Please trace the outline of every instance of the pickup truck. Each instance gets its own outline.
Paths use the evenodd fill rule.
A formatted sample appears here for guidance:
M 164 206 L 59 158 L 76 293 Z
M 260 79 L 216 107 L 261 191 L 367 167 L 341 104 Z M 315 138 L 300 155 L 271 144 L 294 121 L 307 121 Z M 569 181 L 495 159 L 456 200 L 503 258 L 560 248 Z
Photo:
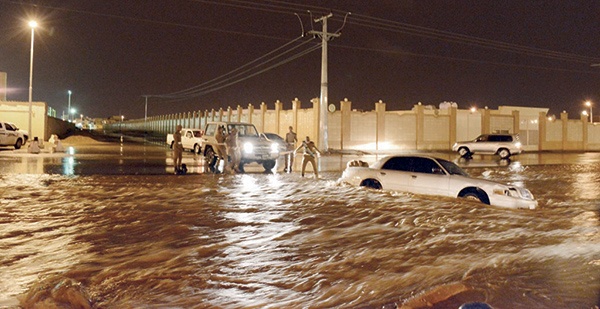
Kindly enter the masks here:
M 12 146 L 16 149 L 20 149 L 22 145 L 26 143 L 28 139 L 28 132 L 20 129 L 15 125 L 11 123 L 5 122 L 0 121 L 0 146 Z
M 201 138 L 203 134 L 201 130 L 197 129 L 183 128 L 181 132 L 182 136 L 182 143 L 184 150 L 189 150 L 197 154 L 201 153 L 202 138 Z M 168 134 L 166 141 L 170 148 L 173 148 L 174 139 L 173 138 L 173 134 Z
M 241 149 L 241 161 L 238 167 L 240 171 L 244 171 L 244 165 L 250 163 L 255 162 L 262 165 L 265 170 L 269 171 L 273 169 L 280 154 L 280 149 L 278 144 L 265 138 L 265 136 L 259 133 L 254 125 L 249 123 L 233 122 L 208 122 L 205 127 L 202 145 L 203 153 L 209 165 L 215 164 L 215 150 L 217 145 L 216 136 L 218 127 L 224 127 L 224 135 L 228 135 L 231 129 L 235 127 L 238 131 L 238 142 Z M 209 166 L 211 169 L 215 166 Z

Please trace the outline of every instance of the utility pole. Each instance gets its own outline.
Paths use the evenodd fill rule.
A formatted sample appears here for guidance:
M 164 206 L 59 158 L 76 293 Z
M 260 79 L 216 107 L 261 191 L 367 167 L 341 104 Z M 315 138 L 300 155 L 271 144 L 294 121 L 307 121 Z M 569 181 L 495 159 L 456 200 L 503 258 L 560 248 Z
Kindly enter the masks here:
M 327 43 L 330 38 L 335 37 L 339 37 L 340 33 L 327 33 L 327 20 L 333 16 L 332 13 L 314 20 L 314 22 L 323 22 L 322 32 L 312 30 L 307 33 L 311 34 L 321 36 L 322 42 L 322 56 L 321 79 L 321 90 L 319 102 L 319 134 L 318 145 L 323 151 L 327 151 L 329 149 L 328 144 L 328 123 L 327 119 L 328 113 L 328 92 L 327 49 Z

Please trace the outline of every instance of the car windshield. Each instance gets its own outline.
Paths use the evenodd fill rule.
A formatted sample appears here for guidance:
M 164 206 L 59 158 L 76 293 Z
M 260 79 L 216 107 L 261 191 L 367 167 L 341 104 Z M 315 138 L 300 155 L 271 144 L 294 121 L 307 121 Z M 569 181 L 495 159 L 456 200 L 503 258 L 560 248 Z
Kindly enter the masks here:
M 459 175 L 469 177 L 469 175 L 463 170 L 458 166 L 456 164 L 446 160 L 440 159 L 438 159 L 438 162 L 447 170 L 450 175 Z

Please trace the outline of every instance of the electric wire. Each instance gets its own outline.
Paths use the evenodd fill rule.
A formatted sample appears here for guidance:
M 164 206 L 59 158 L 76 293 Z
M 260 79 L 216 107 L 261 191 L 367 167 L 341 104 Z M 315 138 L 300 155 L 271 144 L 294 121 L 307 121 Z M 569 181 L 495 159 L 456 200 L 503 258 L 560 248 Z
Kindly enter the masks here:
M 266 58 L 287 47 L 303 38 L 298 36 L 297 38 L 283 45 L 282 45 L 268 53 L 245 64 L 235 69 L 220 76 L 214 78 L 203 83 L 189 88 L 174 92 L 162 95 L 159 95 L 155 97 L 167 96 L 175 96 L 199 90 L 210 87 L 209 84 L 214 83 L 218 84 L 226 82 L 229 79 L 236 77 L 238 77 L 244 73 L 249 71 L 274 59 L 280 57 L 293 51 L 297 49 L 310 42 L 311 41 L 306 41 L 296 46 L 286 50 L 281 53 L 276 55 L 271 58 L 267 59 L 253 67 L 246 70 L 242 71 L 242 69 L 249 67 L 257 62 Z M 231 75 L 233 75 L 227 79 L 224 79 Z M 234 75 L 233 74 L 239 72 L 239 73 Z

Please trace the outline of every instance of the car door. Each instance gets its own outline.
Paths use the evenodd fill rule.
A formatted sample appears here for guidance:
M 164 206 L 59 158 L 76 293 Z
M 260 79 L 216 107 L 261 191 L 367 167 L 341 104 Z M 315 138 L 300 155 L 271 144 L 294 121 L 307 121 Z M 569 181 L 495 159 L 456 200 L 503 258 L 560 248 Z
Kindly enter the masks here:
M 18 135 L 17 131 L 14 127 L 7 123 L 4 123 L 5 133 L 5 139 L 6 137 L 5 144 L 7 145 L 11 145 L 15 144 L 17 140 L 19 135 Z
M 489 139 L 488 135 L 481 135 L 476 139 L 474 143 L 471 144 L 471 152 L 490 152 L 486 149 L 488 146 L 488 139 Z
M 412 160 L 412 170 L 408 184 L 411 192 L 416 194 L 435 195 L 448 196 L 449 177 L 443 170 L 439 164 L 434 160 L 430 158 L 420 157 L 414 157 Z
M 410 176 L 410 158 L 406 157 L 390 157 L 382 166 L 379 172 L 379 176 L 383 189 L 396 191 L 409 192 L 408 183 Z

